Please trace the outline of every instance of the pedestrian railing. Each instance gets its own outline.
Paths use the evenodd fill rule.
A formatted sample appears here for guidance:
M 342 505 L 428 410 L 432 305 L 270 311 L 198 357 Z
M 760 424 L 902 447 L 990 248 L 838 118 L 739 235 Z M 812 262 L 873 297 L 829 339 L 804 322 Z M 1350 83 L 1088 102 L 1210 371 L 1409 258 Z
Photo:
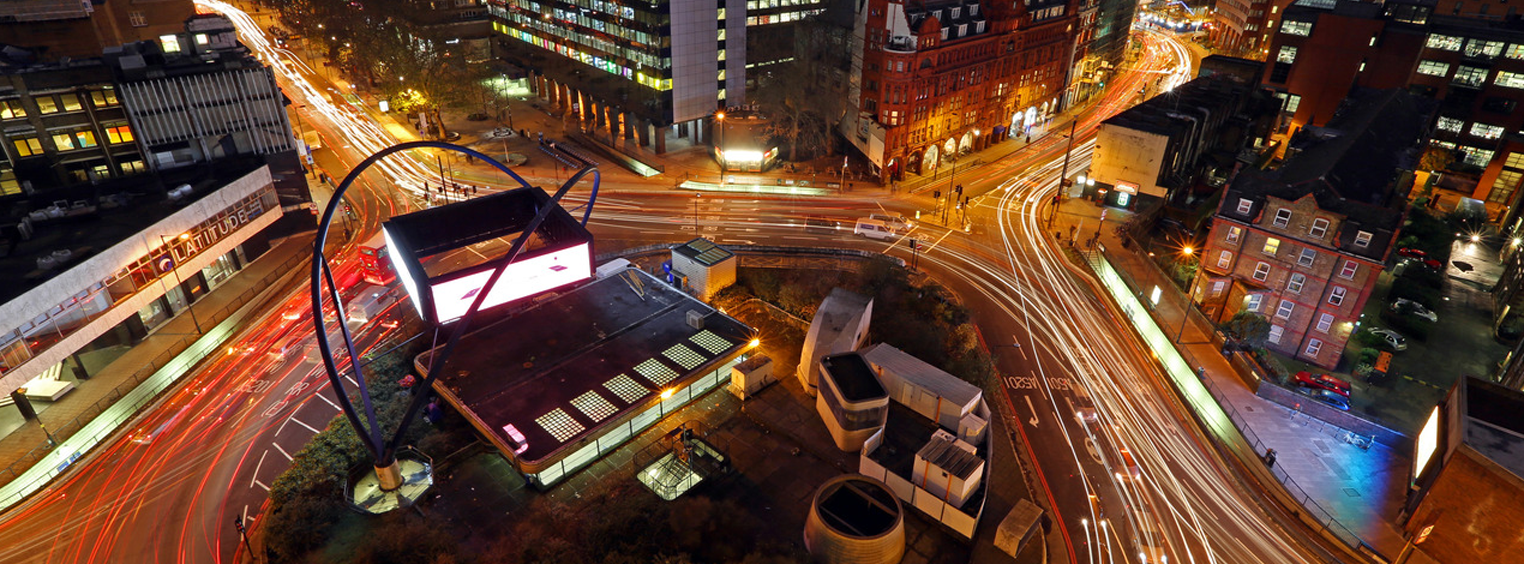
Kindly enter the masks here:
M 1351 549 L 1358 551 L 1365 542 L 1310 495 L 1289 475 L 1282 469 L 1269 464 L 1268 469 L 1285 491 L 1301 508 L 1308 521 L 1315 524 Z M 1250 460 L 1240 454 L 1241 462 L 1248 464 L 1262 464 L 1269 449 L 1253 430 L 1238 408 L 1211 379 L 1197 377 L 1259 460 Z M 1135 279 L 1132 273 L 1114 267 L 1115 259 L 1127 260 L 1123 257 L 1115 257 L 1119 251 L 1102 246 L 1081 251 L 1086 263 L 1103 282 L 1109 273 L 1125 285 L 1131 295 L 1142 298 L 1144 286 Z M 1172 291 L 1161 293 L 1160 306 L 1170 299 L 1172 305 L 1188 313 L 1190 309 L 1185 297 L 1148 259 L 1133 256 L 1129 263 L 1146 265 L 1142 274 L 1160 282 L 1157 287 L 1169 287 Z M 1188 348 L 1178 346 L 1178 338 L 1167 343 L 1194 375 L 1196 368 L 1204 365 Z M 1301 413 L 1294 415 L 1303 425 L 1317 423 L 1332 436 L 1339 437 L 1346 431 Z M 1167 330 L 1159 307 L 1153 307 L 1145 320 L 1153 321 L 1151 329 Z M 1137 325 L 1140 318 L 1128 317 L 1141 333 L 1145 328 Z M 1161 363 L 1166 361 L 1165 351 L 1158 351 Z
M 174 363 L 181 354 L 206 338 L 218 340 L 217 346 L 203 345 L 206 350 L 218 349 L 222 340 L 230 336 L 233 331 L 214 327 L 273 285 L 276 280 L 293 272 L 299 263 L 308 260 L 309 256 L 298 252 L 224 306 L 205 318 L 211 326 L 205 334 L 184 336 L 169 345 L 146 365 L 137 370 L 78 415 L 59 426 L 48 429 L 49 438 L 43 441 L 0 471 L 0 511 L 24 498 L 62 472 L 79 457 L 133 418 L 141 408 L 154 400 L 171 383 L 190 370 L 194 362 L 180 366 L 180 371 L 164 380 L 153 391 L 144 390 L 142 384 Z M 31 471 L 43 460 L 58 461 L 54 467 L 42 472 Z M 62 447 L 69 449 L 69 453 L 60 457 L 56 451 Z

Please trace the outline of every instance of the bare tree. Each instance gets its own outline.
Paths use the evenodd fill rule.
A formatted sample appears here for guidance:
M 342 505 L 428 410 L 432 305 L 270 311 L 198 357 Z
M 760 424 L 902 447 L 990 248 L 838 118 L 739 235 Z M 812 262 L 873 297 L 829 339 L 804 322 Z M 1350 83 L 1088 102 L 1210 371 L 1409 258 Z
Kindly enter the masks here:
M 757 96 L 758 104 L 770 120 L 766 130 L 769 135 L 788 144 L 790 161 L 797 161 L 800 149 L 811 155 L 829 153 L 832 145 L 832 128 L 839 121 L 844 104 L 840 96 L 833 95 L 808 76 L 803 66 L 796 61 L 772 66 L 773 70 L 763 77 Z

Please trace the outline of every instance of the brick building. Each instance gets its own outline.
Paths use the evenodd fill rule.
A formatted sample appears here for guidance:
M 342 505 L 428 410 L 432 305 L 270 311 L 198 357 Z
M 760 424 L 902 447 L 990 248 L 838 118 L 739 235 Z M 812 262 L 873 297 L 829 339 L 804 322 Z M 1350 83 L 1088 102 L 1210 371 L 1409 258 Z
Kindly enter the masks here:
M 1414 465 L 1408 470 L 1412 486 L 1401 520 L 1405 536 L 1413 542 L 1408 548 L 1423 555 L 1399 555 L 1399 561 L 1451 563 L 1491 562 L 1517 562 L 1524 551 L 1524 538 L 1518 534 L 1520 522 L 1524 522 L 1524 426 L 1517 414 L 1524 410 L 1524 394 L 1474 377 L 1460 379 L 1433 412 L 1415 440 Z
M 1246 171 L 1236 176 L 1226 190 L 1201 255 L 1201 269 L 1190 290 L 1191 298 L 1213 320 L 1226 321 L 1242 310 L 1263 314 L 1272 324 L 1266 347 L 1321 367 L 1335 367 L 1367 301 L 1402 223 L 1401 206 L 1411 177 L 1402 173 L 1432 111 L 1422 100 L 1399 90 L 1360 91 L 1327 126 L 1304 135 L 1294 156 L 1275 172 Z
M 1217 0 L 1212 24 L 1209 29 L 1208 38 L 1221 51 L 1239 53 L 1256 58 L 1264 57 L 1264 48 L 1269 44 L 1269 36 L 1274 30 L 1279 14 L 1291 4 L 1293 0 Z
M 0 44 L 23 46 L 35 52 L 40 60 L 54 61 L 64 57 L 77 58 L 98 56 L 106 48 L 133 42 L 154 40 L 182 32 L 185 20 L 196 14 L 193 0 L 96 0 L 90 1 L 68 0 L 9 0 L 0 12 Z
M 1432 146 L 1453 151 L 1457 161 L 1447 170 L 1448 176 L 1469 178 L 1455 197 L 1469 197 L 1485 202 L 1494 219 L 1503 219 L 1506 231 L 1516 232 L 1521 224 L 1508 213 L 1517 204 L 1524 173 L 1524 112 L 1515 111 L 1524 96 L 1524 24 L 1439 14 L 1469 13 L 1455 7 L 1434 9 L 1421 4 L 1402 2 L 1375 4 L 1341 0 L 1336 2 L 1299 3 L 1286 10 L 1284 20 L 1271 39 L 1270 55 L 1263 83 L 1284 98 L 1282 131 L 1290 133 L 1309 125 L 1323 125 L 1351 87 L 1406 88 L 1441 102 Z
M 973 0 L 946 0 L 912 4 L 898 0 L 867 0 L 858 10 L 846 117 L 843 123 L 844 136 L 874 165 L 884 180 L 901 178 L 905 172 L 928 174 L 960 155 L 1017 134 L 1025 135 L 1060 109 L 1074 55 L 1071 31 L 1075 19 L 1066 0 L 1033 0 L 1028 2 L 986 4 Z

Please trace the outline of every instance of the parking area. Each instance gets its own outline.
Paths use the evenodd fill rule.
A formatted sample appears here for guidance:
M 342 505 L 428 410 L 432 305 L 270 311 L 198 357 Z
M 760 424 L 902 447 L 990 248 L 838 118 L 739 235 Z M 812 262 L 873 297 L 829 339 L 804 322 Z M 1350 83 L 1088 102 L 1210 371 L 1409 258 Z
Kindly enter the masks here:
M 1327 373 L 1352 383 L 1351 411 L 1411 436 L 1416 433 L 1431 410 L 1455 381 L 1463 375 L 1491 377 L 1510 348 L 1493 337 L 1491 325 L 1491 290 L 1501 272 L 1497 251 L 1483 243 L 1459 241 L 1453 245 L 1450 264 L 1445 265 L 1445 280 L 1441 301 L 1432 309 L 1437 318 L 1426 335 L 1406 335 L 1407 350 L 1393 353 L 1388 378 L 1372 383 L 1352 374 L 1364 346 L 1353 337 L 1336 371 Z M 1362 312 L 1361 330 L 1371 327 L 1391 327 L 1382 317 L 1393 283 L 1405 268 L 1422 268 L 1416 260 L 1400 259 L 1379 278 L 1375 291 Z M 1293 373 L 1304 370 L 1319 374 L 1322 369 L 1281 356 L 1282 363 Z M 1457 262 L 1466 264 L 1468 269 L 1457 268 Z

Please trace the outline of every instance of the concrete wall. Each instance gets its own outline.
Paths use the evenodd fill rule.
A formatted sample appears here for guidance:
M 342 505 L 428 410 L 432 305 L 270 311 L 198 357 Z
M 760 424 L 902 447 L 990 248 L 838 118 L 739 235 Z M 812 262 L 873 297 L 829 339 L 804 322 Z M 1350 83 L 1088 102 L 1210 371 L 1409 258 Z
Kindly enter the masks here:
M 1168 191 L 1158 186 L 1158 176 L 1164 161 L 1168 140 L 1166 136 L 1132 129 L 1112 124 L 1102 124 L 1098 132 L 1091 173 L 1097 181 L 1114 185 L 1130 184 L 1138 186 L 1138 193 L 1163 198 Z
M 1398 452 L 1411 453 L 1413 446 L 1413 440 L 1406 435 L 1346 411 L 1342 411 L 1269 381 L 1262 381 L 1256 393 L 1260 397 L 1289 408 L 1296 410 L 1299 404 L 1303 413 L 1314 418 L 1365 437 L 1375 437 L 1376 442 L 1389 447 Z

